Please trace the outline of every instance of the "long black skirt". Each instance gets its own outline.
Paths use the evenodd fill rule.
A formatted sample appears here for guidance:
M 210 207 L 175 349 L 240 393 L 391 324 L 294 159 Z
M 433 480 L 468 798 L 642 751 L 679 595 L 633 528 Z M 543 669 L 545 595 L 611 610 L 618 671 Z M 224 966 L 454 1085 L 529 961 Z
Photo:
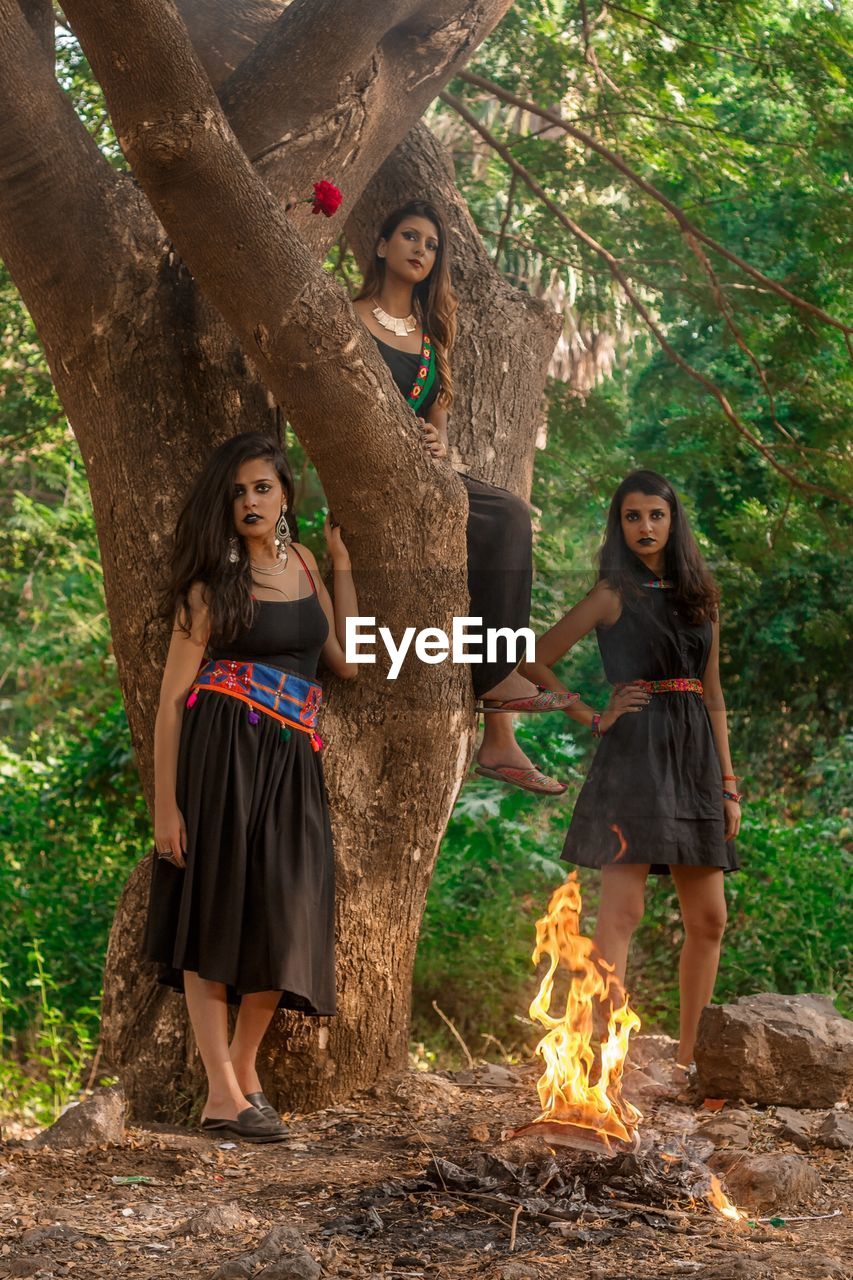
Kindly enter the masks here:
M 509 628 L 514 631 L 529 626 L 532 577 L 532 531 L 529 507 L 521 498 L 507 490 L 475 479 L 463 473 L 460 477 L 468 493 L 469 515 L 467 527 L 468 577 L 471 616 L 482 618 L 483 630 Z M 471 664 L 474 693 L 479 697 L 493 688 L 519 664 L 502 640 L 497 646 L 496 661 Z
M 226 985 L 231 1002 L 250 992 L 280 990 L 280 1005 L 318 1016 L 335 1013 L 334 956 L 334 860 L 321 760 L 306 734 L 294 730 L 285 738 L 277 722 L 262 714 L 255 726 L 248 721 L 247 707 L 237 699 L 204 690 L 183 718 L 176 795 L 187 827 L 187 866 L 183 871 L 155 857 L 145 941 L 145 955 L 164 966 L 160 981 L 182 989 L 184 969 Z

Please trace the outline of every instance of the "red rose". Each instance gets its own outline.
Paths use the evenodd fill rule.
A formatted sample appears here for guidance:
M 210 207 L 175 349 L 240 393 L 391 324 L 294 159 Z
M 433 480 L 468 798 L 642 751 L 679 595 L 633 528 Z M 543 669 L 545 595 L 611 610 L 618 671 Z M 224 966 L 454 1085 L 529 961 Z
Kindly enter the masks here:
M 313 184 L 314 198 L 312 212 L 316 214 L 322 213 L 326 216 L 331 218 L 342 202 L 342 193 L 335 185 L 325 180 L 317 183 Z

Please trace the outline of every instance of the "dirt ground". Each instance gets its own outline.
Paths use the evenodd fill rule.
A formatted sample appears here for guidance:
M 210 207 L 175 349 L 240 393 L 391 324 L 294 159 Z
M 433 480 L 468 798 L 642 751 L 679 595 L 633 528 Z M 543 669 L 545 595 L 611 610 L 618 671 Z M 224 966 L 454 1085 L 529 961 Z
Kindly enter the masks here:
M 508 1155 L 501 1132 L 532 1120 L 537 1111 L 533 1066 L 443 1075 L 410 1071 L 347 1103 L 310 1116 L 292 1116 L 288 1141 L 270 1146 L 230 1145 L 187 1130 L 130 1128 L 124 1143 L 73 1152 L 28 1148 L 20 1138 L 0 1144 L 0 1276 L 161 1279 L 264 1276 L 264 1280 L 317 1280 L 319 1276 L 422 1280 L 438 1278 L 638 1280 L 691 1275 L 700 1280 L 842 1280 L 853 1275 L 853 1232 L 850 1225 L 853 1173 L 846 1154 L 816 1148 L 803 1156 L 820 1174 L 821 1188 L 807 1205 L 779 1213 L 771 1222 L 729 1223 L 701 1200 L 619 1209 L 626 1192 L 606 1189 L 607 1211 L 585 1210 L 573 1220 L 549 1220 L 545 1202 L 527 1200 L 527 1208 L 486 1190 L 466 1190 L 436 1175 L 436 1160 L 470 1168 L 479 1157 Z M 644 1129 L 654 1142 L 683 1139 L 708 1112 L 683 1099 L 646 1104 Z M 303 1248 L 296 1259 L 269 1246 L 264 1256 L 240 1260 L 275 1228 L 291 1228 Z M 752 1150 L 795 1151 L 775 1137 L 772 1114 L 755 1110 L 750 1141 Z M 587 1168 L 592 1157 L 566 1151 L 557 1155 L 562 1169 Z

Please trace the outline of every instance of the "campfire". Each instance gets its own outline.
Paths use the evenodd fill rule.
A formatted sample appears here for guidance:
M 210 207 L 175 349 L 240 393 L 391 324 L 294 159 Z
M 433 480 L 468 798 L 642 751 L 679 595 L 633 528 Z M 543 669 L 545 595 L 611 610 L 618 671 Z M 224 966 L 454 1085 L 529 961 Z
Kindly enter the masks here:
M 531 1123 L 504 1133 L 504 1139 L 540 1136 L 549 1147 L 568 1147 L 611 1157 L 642 1151 L 639 1129 L 643 1114 L 622 1096 L 622 1082 L 631 1034 L 641 1027 L 639 1019 L 611 965 L 580 930 L 582 898 L 575 872 L 553 893 L 545 915 L 537 921 L 533 964 L 547 961 L 547 967 L 529 1011 L 532 1019 L 546 1029 L 535 1049 L 546 1065 L 537 1085 L 542 1113 Z M 717 1178 L 683 1149 L 676 1153 L 647 1150 L 643 1159 L 660 1170 L 677 1169 L 693 1190 L 721 1214 L 736 1221 L 743 1216 L 728 1199 Z M 557 975 L 569 978 L 563 1007 L 552 1013 Z
M 631 1033 L 639 1029 L 641 1020 L 628 1004 L 627 997 L 611 965 L 597 954 L 593 941 L 580 933 L 581 893 L 575 872 L 551 896 L 546 915 L 537 922 L 533 964 L 546 958 L 548 966 L 529 1011 L 532 1019 L 547 1029 L 535 1052 L 545 1061 L 545 1069 L 537 1084 L 542 1110 L 533 1126 L 545 1126 L 549 1139 L 566 1145 L 598 1147 L 609 1153 L 615 1149 L 633 1149 L 641 1112 L 622 1097 L 621 1084 Z M 557 1016 L 551 1012 L 555 978 L 561 967 L 571 975 L 564 1008 Z M 606 1038 L 596 1030 L 607 1016 Z

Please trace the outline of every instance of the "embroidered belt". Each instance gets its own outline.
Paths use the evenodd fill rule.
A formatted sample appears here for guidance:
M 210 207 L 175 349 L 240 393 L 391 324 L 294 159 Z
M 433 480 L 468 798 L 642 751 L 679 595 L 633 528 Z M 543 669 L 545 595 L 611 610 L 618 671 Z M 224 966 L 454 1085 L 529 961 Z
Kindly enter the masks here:
M 323 742 L 316 730 L 317 717 L 322 701 L 322 689 L 319 684 L 294 673 L 261 663 L 220 659 L 207 661 L 200 669 L 185 705 L 192 709 L 200 691 L 208 690 L 238 699 L 249 707 L 248 719 L 251 724 L 258 724 L 260 711 L 282 725 L 282 735 L 289 736 L 289 730 L 295 729 L 308 734 L 315 752 L 322 748 Z
M 678 677 L 655 680 L 638 680 L 631 682 L 622 682 L 616 685 L 617 689 L 627 688 L 629 684 L 637 685 L 650 693 L 663 693 L 674 692 L 703 694 L 703 686 L 701 680 L 697 678 Z

